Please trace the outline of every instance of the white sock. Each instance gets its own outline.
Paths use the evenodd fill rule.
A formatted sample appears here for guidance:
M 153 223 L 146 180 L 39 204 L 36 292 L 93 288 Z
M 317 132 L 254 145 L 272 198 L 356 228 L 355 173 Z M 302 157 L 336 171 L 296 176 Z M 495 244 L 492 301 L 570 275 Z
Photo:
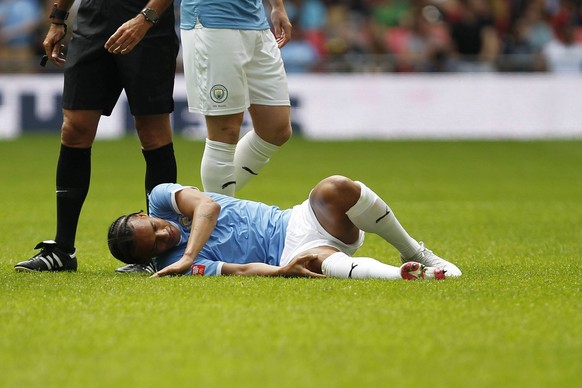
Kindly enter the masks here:
M 365 279 L 370 278 L 391 280 L 402 279 L 400 267 L 397 267 L 382 263 L 374 259 L 366 257 L 351 257 L 341 252 L 336 252 L 324 260 L 322 264 L 322 273 L 328 277 L 339 278 Z
M 205 147 L 201 163 L 201 178 L 204 190 L 208 192 L 213 192 L 227 195 L 234 196 L 236 186 L 236 182 L 234 174 L 234 163 L 233 163 L 236 145 L 206 139 Z
M 355 205 L 346 212 L 347 216 L 357 227 L 366 232 L 375 233 L 394 246 L 400 253 L 406 260 L 418 252 L 421 248 L 419 243 L 409 235 L 401 225 L 388 205 L 374 192 L 362 183 L 357 181 L 361 188 L 361 194 L 359 199 Z
M 240 139 L 237 145 L 234 157 L 236 188 L 237 191 L 243 188 L 252 178 L 258 174 L 269 161 L 271 156 L 281 147 L 267 142 L 258 136 L 254 130 L 251 130 Z

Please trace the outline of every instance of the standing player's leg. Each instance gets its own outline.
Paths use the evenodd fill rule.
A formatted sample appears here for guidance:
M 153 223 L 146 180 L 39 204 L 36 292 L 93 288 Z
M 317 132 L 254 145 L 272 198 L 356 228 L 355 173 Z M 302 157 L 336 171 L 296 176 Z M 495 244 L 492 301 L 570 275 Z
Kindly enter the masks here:
M 231 196 L 235 194 L 234 154 L 239 137 L 245 111 L 250 105 L 244 67 L 251 59 L 247 46 L 251 47 L 250 42 L 245 39 L 244 33 L 238 30 L 206 28 L 198 22 L 195 28 L 188 30 L 181 30 L 186 86 L 189 111 L 204 115 L 207 127 L 207 139 L 200 167 L 201 178 L 204 191 L 215 192 Z
M 235 151 L 240 134 L 240 129 L 244 116 L 244 112 L 218 116 L 206 116 L 207 129 L 208 133 L 200 167 L 201 173 L 201 180 L 203 185 L 204 191 L 220 193 L 225 195 L 234 196 L 236 188 L 235 168 L 234 165 Z
M 254 129 L 245 135 L 239 142 L 236 149 L 234 162 L 235 166 L 236 190 L 242 189 L 253 177 L 257 175 L 269 161 L 271 157 L 292 136 L 292 130 L 290 116 L 291 112 L 287 78 L 280 50 L 271 31 L 248 31 L 244 34 L 251 37 L 250 42 L 261 41 L 261 45 L 253 46 L 253 60 L 244 67 L 248 86 L 248 94 L 250 102 L 249 112 L 251 116 Z
M 270 160 L 271 156 L 276 153 L 283 144 L 288 141 L 291 136 L 292 132 L 290 121 L 290 106 L 282 106 L 252 105 L 249 109 L 253 123 L 254 130 L 250 131 L 241 138 L 236 148 L 234 160 L 235 171 L 236 189 L 238 191 L 244 187 L 247 183 L 263 169 Z

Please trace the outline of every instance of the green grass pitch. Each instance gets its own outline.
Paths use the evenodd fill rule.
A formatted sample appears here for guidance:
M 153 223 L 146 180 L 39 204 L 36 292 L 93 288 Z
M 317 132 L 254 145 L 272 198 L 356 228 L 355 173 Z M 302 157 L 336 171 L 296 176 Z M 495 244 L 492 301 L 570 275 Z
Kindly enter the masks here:
M 364 182 L 386 200 L 408 232 L 438 254 L 458 264 L 465 276 L 440 282 L 317 279 L 181 277 L 160 279 L 114 274 L 119 264 L 109 255 L 105 241 L 108 225 L 120 214 L 144 209 L 144 165 L 136 138 L 96 142 L 93 151 L 92 186 L 81 217 L 77 239 L 80 270 L 76 273 L 15 273 L 12 265 L 33 255 L 36 242 L 54 237 L 55 221 L 54 175 L 59 145 L 57 136 L 34 136 L 0 142 L 0 200 L 2 205 L 0 259 L 0 387 L 171 387 L 577 387 L 582 369 L 581 243 L 582 239 L 582 141 L 481 142 L 477 141 L 403 141 L 313 142 L 295 138 L 279 151 L 261 174 L 239 196 L 287 207 L 302 201 L 316 182 L 327 175 L 342 174 Z M 177 138 L 175 143 L 180 183 L 199 185 L 199 165 L 203 143 Z M 358 255 L 374 257 L 391 264 L 399 264 L 397 250 L 370 234 Z

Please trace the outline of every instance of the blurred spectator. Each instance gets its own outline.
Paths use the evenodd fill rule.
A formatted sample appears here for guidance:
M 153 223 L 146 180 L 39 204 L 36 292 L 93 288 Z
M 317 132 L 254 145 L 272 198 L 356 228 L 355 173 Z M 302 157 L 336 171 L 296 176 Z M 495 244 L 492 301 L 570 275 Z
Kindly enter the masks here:
M 513 25 L 511 33 L 506 39 L 503 46 L 503 55 L 499 58 L 498 67 L 499 71 L 518 72 L 526 72 L 543 71 L 545 68 L 543 58 L 540 52 L 528 38 L 529 26 L 526 19 L 517 19 Z
M 321 31 L 326 21 L 326 9 L 324 4 L 319 0 L 289 0 L 285 2 L 285 7 L 289 18 L 293 26 L 292 39 L 281 49 L 284 65 L 287 73 L 302 73 L 315 71 L 319 62 L 320 50 L 323 51 L 323 39 L 318 38 L 313 32 Z M 270 4 L 265 1 L 266 13 L 270 12 Z M 311 35 L 306 32 L 311 31 Z
M 571 21 L 564 20 L 562 25 L 556 24 L 555 29 L 556 31 L 555 38 L 545 45 L 543 49 L 543 53 L 548 71 L 557 74 L 582 74 L 582 43 L 575 40 L 576 25 Z
M 462 72 L 485 72 L 495 70 L 494 65 L 500 50 L 500 41 L 494 23 L 490 6 L 488 2 L 484 0 L 459 0 L 454 11 L 447 15 L 447 21 L 450 27 L 452 41 L 456 58 L 455 70 Z
M 288 72 L 425 72 L 448 71 L 538 71 L 544 68 L 539 63 L 550 63 L 548 55 L 560 57 L 556 49 L 558 41 L 548 46 L 555 34 L 562 34 L 562 25 L 571 24 L 576 31 L 575 40 L 582 41 L 582 0 L 285 0 L 285 6 L 294 26 L 292 40 L 282 51 Z M 0 72 L 27 72 L 39 70 L 37 55 L 42 39 L 39 34 L 46 26 L 38 26 L 48 22 L 43 16 L 52 5 L 52 0 L 0 0 Z M 576 46 L 566 45 L 571 57 Z M 565 45 L 564 37 L 559 37 L 559 44 Z M 177 71 L 182 70 L 180 54 Z M 173 5 L 179 9 L 179 0 Z M 542 54 L 543 47 L 548 53 Z
M 293 27 L 292 40 L 287 43 L 281 50 L 281 54 L 283 59 L 285 69 L 287 73 L 304 73 L 314 71 L 316 70 L 319 63 L 319 54 L 309 40 L 307 40 L 305 34 L 300 25 L 295 24 Z
M 297 20 L 300 26 L 304 31 L 315 30 L 319 30 L 323 28 L 326 22 L 327 9 L 324 3 L 320 0 L 298 0 L 294 1 L 299 4 L 297 15 Z
M 451 38 L 448 29 L 443 20 L 443 15 L 436 6 L 429 4 L 421 4 L 414 12 L 412 16 L 412 23 L 411 34 L 408 40 L 406 50 L 407 61 L 411 70 L 417 72 L 447 72 L 453 70 L 451 59 Z
M 549 19 L 549 15 L 545 7 L 543 2 L 538 1 L 534 1 L 525 8 L 522 19 L 527 25 L 527 29 L 526 33 L 528 41 L 536 51 L 540 52 L 545 45 L 551 40 L 553 39 L 553 31 L 548 19 Z
M 297 17 L 300 29 L 300 35 L 299 39 L 303 39 L 308 42 L 315 49 L 317 58 L 318 57 L 325 55 L 325 35 L 324 31 L 327 21 L 327 9 L 322 0 L 297 0 L 300 4 L 300 8 Z M 293 39 L 295 39 L 295 34 Z
M 376 26 L 370 17 L 370 8 L 362 1 L 336 0 L 329 0 L 328 5 L 327 22 L 325 28 L 325 35 L 326 71 L 342 72 L 367 71 L 386 71 L 389 64 L 373 60 L 377 55 L 386 53 L 382 37 L 377 31 Z
M 40 26 L 40 21 L 43 8 L 43 3 L 39 0 L 2 0 L 0 3 L 0 70 L 7 72 L 15 72 L 28 71 L 38 65 L 34 60 L 35 53 L 39 38 L 38 30 Z
M 406 25 L 407 23 L 406 19 L 410 19 L 411 1 L 403 0 L 376 1 L 372 0 L 368 2 L 371 4 L 372 12 L 371 17 L 379 24 L 388 27 L 394 27 Z
M 577 5 L 580 1 L 572 0 L 559 0 L 557 5 L 555 5 L 550 22 L 555 34 L 557 34 L 559 39 L 563 41 L 565 37 L 561 35 L 566 32 L 563 28 L 567 25 L 576 25 L 580 22 L 579 8 L 579 4 Z

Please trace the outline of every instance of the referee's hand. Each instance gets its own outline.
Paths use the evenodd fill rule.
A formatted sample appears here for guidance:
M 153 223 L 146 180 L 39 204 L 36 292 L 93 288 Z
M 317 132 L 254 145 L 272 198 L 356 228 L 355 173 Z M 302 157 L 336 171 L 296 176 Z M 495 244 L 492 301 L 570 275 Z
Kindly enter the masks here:
M 143 15 L 139 14 L 139 15 L 129 20 L 119 27 L 115 33 L 108 39 L 104 46 L 107 51 L 113 54 L 128 54 L 143 38 L 152 25 L 152 24 L 146 21 Z
M 65 23 L 51 23 L 49 30 L 43 42 L 43 46 L 45 54 L 41 63 L 41 66 L 45 66 L 48 60 L 58 68 L 66 62 L 63 52 L 65 46 L 61 42 L 67 34 L 67 27 Z

